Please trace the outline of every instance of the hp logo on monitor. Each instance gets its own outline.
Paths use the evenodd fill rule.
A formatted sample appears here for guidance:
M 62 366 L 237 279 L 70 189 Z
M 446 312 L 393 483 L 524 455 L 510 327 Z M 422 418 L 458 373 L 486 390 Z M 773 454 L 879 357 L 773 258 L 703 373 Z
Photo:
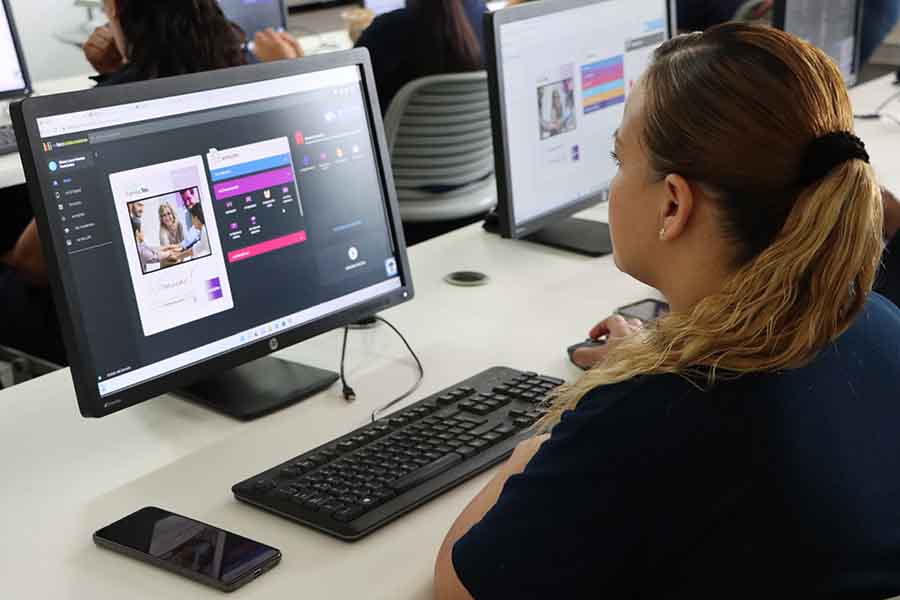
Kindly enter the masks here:
M 271 338 L 269 341 L 269 347 L 271 351 L 275 351 L 278 349 L 279 345 L 277 338 Z

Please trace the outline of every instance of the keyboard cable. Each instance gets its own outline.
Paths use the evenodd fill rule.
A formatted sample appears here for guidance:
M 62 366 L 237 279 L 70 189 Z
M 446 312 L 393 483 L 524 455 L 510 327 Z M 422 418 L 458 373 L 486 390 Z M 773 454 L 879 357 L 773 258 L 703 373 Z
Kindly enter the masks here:
M 422 363 L 417 355 L 401 332 L 391 323 L 385 319 L 377 315 L 373 318 L 385 324 L 393 330 L 400 338 L 415 361 L 418 373 L 417 379 L 410 389 L 401 395 L 387 403 L 375 409 L 371 415 L 371 420 L 374 424 L 380 414 L 408 398 L 418 390 L 422 383 L 425 375 Z M 345 363 L 348 343 L 349 327 L 345 327 L 344 330 L 340 366 L 340 375 L 343 388 L 342 393 L 345 400 L 352 402 L 356 400 L 356 394 L 352 387 L 348 384 L 345 374 Z

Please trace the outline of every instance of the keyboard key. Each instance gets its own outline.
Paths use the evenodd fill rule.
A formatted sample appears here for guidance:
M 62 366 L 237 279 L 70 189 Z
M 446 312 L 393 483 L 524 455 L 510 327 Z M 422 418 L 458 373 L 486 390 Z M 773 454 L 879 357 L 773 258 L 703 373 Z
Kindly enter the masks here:
M 456 397 L 449 394 L 445 394 L 437 398 L 437 403 L 442 406 L 446 406 L 455 403 Z
M 370 496 L 364 496 L 366 497 L 361 497 L 359 501 L 359 505 L 364 511 L 372 508 L 378 504 L 378 500 L 374 497 Z
M 397 480 L 391 483 L 391 488 L 396 491 L 402 491 L 414 487 L 419 484 L 435 477 L 441 473 L 451 468 L 462 461 L 462 456 L 454 452 L 429 464 L 417 470 L 413 471 L 408 475 Z
M 491 444 L 498 442 L 503 439 L 503 436 L 498 433 L 491 431 L 492 432 L 484 433 L 481 437 L 481 439 Z
M 525 428 L 529 427 L 533 424 L 532 420 L 525 417 L 521 417 L 514 420 L 514 425 L 519 428 Z
M 356 506 L 350 506 L 334 513 L 332 516 L 335 520 L 343 522 L 348 522 L 353 520 L 359 516 L 364 512 L 364 509 Z
M 486 448 L 491 444 L 481 439 L 475 439 L 467 443 L 468 445 L 474 448 L 478 451 L 482 450 Z
M 455 453 L 459 454 L 465 459 L 469 458 L 473 456 L 477 453 L 476 449 L 470 446 L 462 446 L 456 449 L 455 448 Z
M 320 512 L 326 515 L 330 515 L 346 508 L 347 507 L 343 504 L 335 500 L 331 500 L 321 505 Z
M 293 466 L 283 467 L 279 472 L 279 476 L 283 478 L 294 478 L 298 477 L 304 473 L 304 470 L 298 468 Z
M 507 437 L 515 433 L 515 429 L 507 425 L 501 425 L 492 430 L 503 437 Z

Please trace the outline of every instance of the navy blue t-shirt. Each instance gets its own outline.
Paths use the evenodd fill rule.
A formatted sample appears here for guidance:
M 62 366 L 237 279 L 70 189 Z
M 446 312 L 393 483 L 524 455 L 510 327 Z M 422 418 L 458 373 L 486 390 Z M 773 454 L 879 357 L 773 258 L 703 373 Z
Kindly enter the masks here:
M 356 47 L 366 47 L 370 52 L 374 76 L 382 112 L 386 113 L 393 98 L 404 85 L 426 75 L 437 74 L 440 69 L 435 67 L 443 63 L 443 57 L 439 56 L 441 50 L 435 47 L 431 39 L 419 30 L 419 22 L 411 7 L 383 14 L 375 18 L 356 43 Z M 462 0 L 467 17 L 483 52 L 483 21 L 486 8 L 485 0 Z
M 722 380 L 706 392 L 675 376 L 650 376 L 595 390 L 562 420 L 522 474 L 509 478 L 495 507 L 453 547 L 453 562 L 460 579 L 475 599 L 717 598 L 831 597 L 886 598 L 900 592 L 900 310 L 874 293 L 851 329 L 803 369 Z

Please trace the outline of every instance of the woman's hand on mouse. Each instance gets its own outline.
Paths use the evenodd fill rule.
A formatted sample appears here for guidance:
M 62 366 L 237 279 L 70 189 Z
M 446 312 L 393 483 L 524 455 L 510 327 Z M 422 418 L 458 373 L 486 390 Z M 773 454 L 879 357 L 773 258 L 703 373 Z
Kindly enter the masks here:
M 643 330 L 644 326 L 639 319 L 626 319 L 619 315 L 614 315 L 596 324 L 590 331 L 589 338 L 596 340 L 606 336 L 606 344 L 594 347 L 586 347 L 578 348 L 573 354 L 572 359 L 580 367 L 586 369 L 592 368 L 607 358 L 611 348 L 626 339 Z

